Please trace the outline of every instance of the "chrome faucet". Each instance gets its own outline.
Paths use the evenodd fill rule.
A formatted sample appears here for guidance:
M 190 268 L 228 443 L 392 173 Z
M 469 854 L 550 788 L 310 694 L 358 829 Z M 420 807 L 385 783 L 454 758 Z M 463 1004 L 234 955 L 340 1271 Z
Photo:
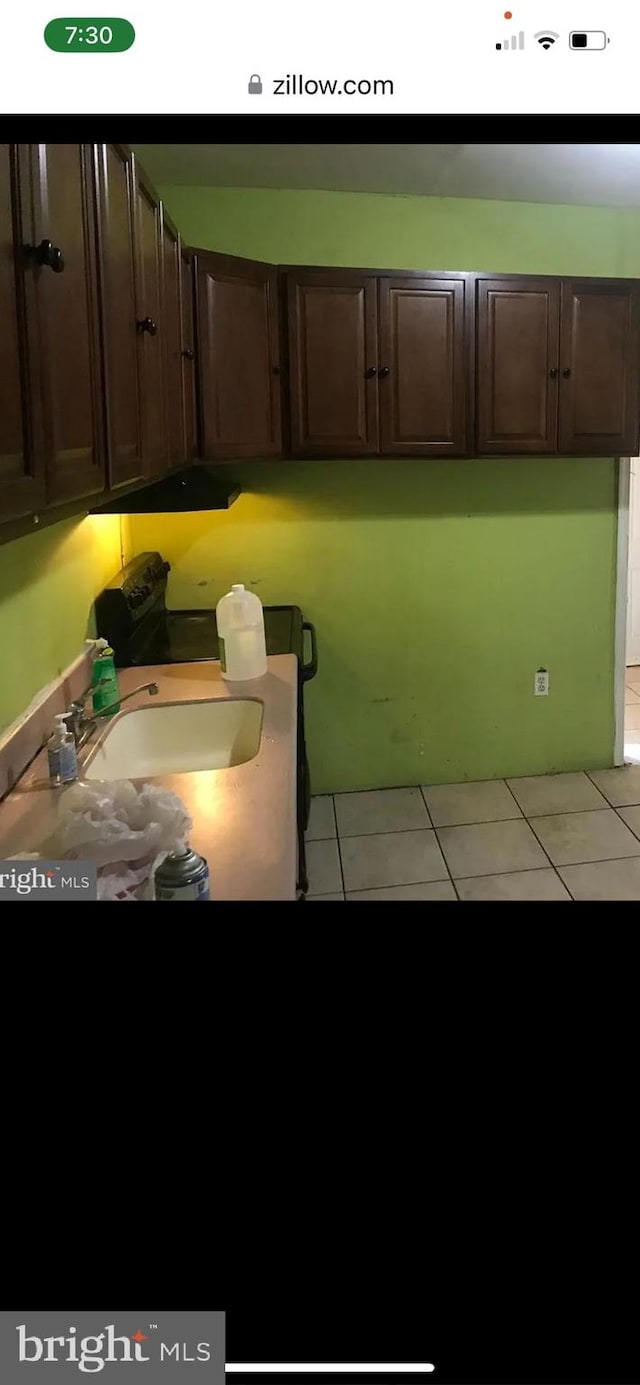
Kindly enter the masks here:
M 91 686 L 77 699 L 72 702 L 66 715 L 67 724 L 74 737 L 77 750 L 81 749 L 87 742 L 96 729 L 98 719 L 118 710 L 123 703 L 139 693 L 148 691 L 150 696 L 158 695 L 158 685 L 154 681 L 139 686 L 91 716 L 86 715 L 86 702 L 89 696 L 94 690 Z

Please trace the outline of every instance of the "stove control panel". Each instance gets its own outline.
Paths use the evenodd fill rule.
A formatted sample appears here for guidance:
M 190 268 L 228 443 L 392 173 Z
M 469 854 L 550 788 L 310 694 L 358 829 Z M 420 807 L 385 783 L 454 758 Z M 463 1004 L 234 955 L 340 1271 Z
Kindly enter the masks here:
M 97 635 L 106 638 L 114 649 L 116 660 L 121 666 L 127 662 L 127 641 L 142 620 L 153 617 L 154 612 L 161 614 L 165 609 L 165 595 L 170 564 L 157 552 L 145 552 L 136 557 L 115 575 L 95 601 Z

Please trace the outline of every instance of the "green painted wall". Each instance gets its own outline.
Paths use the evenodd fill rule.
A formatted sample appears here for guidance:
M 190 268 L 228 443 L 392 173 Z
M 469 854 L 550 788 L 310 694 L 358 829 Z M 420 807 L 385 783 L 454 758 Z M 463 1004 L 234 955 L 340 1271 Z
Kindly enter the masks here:
M 214 189 L 175 187 L 159 189 L 189 243 L 222 251 L 284 263 L 346 264 L 377 267 L 450 269 L 615 276 L 640 274 L 640 212 L 603 208 L 492 201 L 263 189 Z
M 234 580 L 254 587 L 265 604 L 295 601 L 318 626 L 320 673 L 307 692 L 310 753 L 316 791 L 322 791 L 521 774 L 611 764 L 613 683 L 612 679 L 615 475 L 612 461 L 500 461 L 356 461 L 301 465 L 254 464 L 237 469 L 247 490 L 227 514 L 133 518 L 132 537 L 138 551 L 158 546 L 172 564 L 170 603 L 175 606 L 212 606 Z M 533 698 L 533 675 L 540 664 L 550 668 L 551 696 Z
M 613 747 L 613 651 L 617 472 L 613 460 L 529 459 L 475 461 L 367 461 L 262 463 L 237 467 L 245 492 L 228 514 L 132 520 L 132 541 L 138 549 L 158 545 L 173 564 L 170 593 L 172 605 L 212 605 L 234 580 L 254 586 L 265 603 L 297 601 L 318 627 L 321 672 L 308 691 L 308 725 L 315 789 L 320 791 L 519 774 L 609 765 Z M 321 193 L 172 187 L 162 192 L 187 241 L 228 252 L 288 262 L 614 275 L 640 273 L 640 217 L 606 209 Z M 540 665 L 550 668 L 550 697 L 533 698 L 533 674 Z
M 0 647 L 2 651 L 2 671 L 0 679 L 0 731 L 20 714 L 39 690 L 58 675 L 82 652 L 84 638 L 96 633 L 92 623 L 92 601 L 104 583 L 120 566 L 120 521 L 118 516 L 101 516 L 63 522 L 0 547 Z

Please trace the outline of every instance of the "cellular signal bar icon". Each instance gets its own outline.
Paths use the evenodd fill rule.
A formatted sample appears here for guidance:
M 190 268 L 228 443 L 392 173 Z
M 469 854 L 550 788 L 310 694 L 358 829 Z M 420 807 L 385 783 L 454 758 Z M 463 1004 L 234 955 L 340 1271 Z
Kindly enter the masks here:
M 520 31 L 517 35 L 512 35 L 510 39 L 506 39 L 502 42 L 496 43 L 496 50 L 509 51 L 524 49 L 525 43 L 525 36 L 524 31 Z

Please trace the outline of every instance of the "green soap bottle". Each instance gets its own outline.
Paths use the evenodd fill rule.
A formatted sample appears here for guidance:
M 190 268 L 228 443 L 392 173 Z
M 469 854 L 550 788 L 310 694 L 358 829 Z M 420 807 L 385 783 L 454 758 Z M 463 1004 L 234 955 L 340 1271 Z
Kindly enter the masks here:
M 94 714 L 100 714 L 104 709 L 109 708 L 109 714 L 115 714 L 119 709 L 119 703 L 120 693 L 113 651 L 105 640 L 97 640 L 95 644 L 96 654 L 94 659 L 91 684 L 92 688 L 92 701 Z

